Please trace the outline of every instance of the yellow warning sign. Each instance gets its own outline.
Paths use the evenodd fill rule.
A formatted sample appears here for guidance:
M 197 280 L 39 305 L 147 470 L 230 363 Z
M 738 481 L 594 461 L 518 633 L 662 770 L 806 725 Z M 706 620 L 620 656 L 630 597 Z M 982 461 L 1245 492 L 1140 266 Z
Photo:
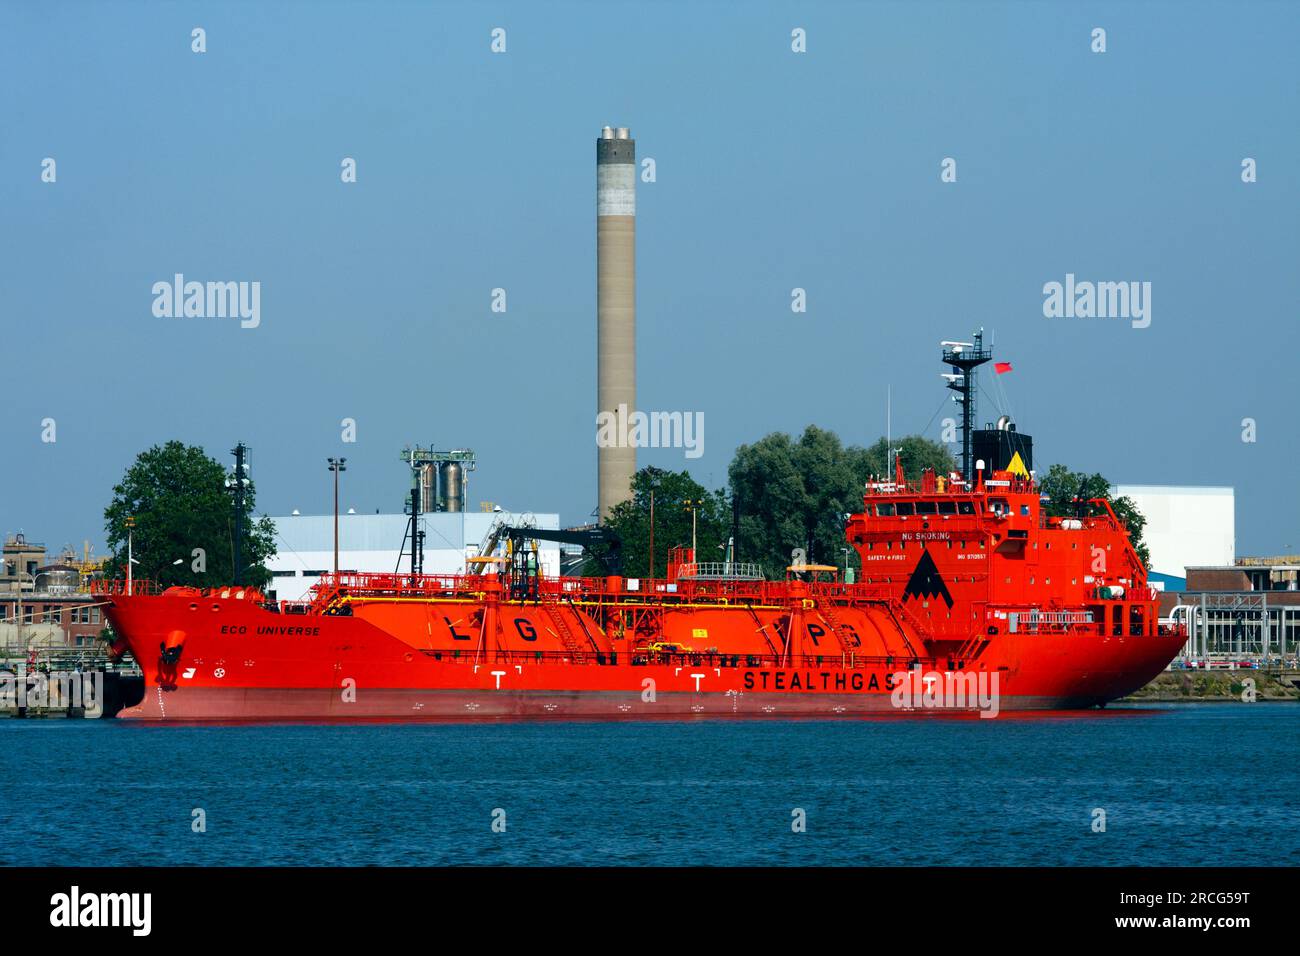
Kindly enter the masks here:
M 698 639 L 708 637 L 708 632 L 706 628 L 694 628 L 692 631 L 692 637 Z
M 1025 478 L 1029 478 L 1029 473 L 1019 453 L 1015 452 L 1007 467 L 1007 471 L 1020 477 Z

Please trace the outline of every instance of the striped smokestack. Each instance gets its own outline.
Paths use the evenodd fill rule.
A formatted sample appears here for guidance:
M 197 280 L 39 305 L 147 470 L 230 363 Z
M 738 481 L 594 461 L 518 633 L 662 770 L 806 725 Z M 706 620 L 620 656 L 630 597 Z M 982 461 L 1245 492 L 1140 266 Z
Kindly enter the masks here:
M 597 324 L 598 380 L 597 413 L 610 412 L 623 421 L 636 409 L 635 384 L 635 143 L 626 127 L 614 129 L 605 126 L 597 143 Z M 621 441 L 612 447 L 598 447 L 598 516 L 604 520 L 616 504 L 631 497 L 631 480 L 636 468 L 636 450 Z

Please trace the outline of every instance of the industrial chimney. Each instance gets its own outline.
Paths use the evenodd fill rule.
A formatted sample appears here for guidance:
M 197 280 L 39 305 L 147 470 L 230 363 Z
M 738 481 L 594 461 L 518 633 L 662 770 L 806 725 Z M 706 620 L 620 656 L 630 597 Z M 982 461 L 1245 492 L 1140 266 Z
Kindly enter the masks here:
M 597 322 L 598 382 L 597 413 L 610 412 L 624 422 L 635 409 L 635 143 L 626 127 L 613 128 L 605 126 L 597 142 Z M 636 448 L 623 446 L 621 440 L 616 447 L 598 447 L 598 515 L 603 520 L 615 505 L 631 497 L 631 481 L 636 468 Z

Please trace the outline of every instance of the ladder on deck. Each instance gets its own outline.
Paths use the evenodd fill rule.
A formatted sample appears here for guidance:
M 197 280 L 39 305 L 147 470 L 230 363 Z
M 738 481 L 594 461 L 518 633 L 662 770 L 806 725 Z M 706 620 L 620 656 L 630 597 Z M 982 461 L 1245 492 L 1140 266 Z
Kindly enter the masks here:
M 565 619 L 564 609 L 557 596 L 544 594 L 540 596 L 539 603 L 554 625 L 556 632 L 566 649 L 572 656 L 575 663 L 585 663 L 589 651 L 576 638 L 572 630 Z
M 988 637 L 976 632 L 958 647 L 956 651 L 950 656 L 954 659 L 965 662 L 977 658 L 979 653 L 988 642 Z
M 780 651 L 767 632 L 768 624 L 765 624 L 750 604 L 746 603 L 745 608 L 758 626 L 756 630 L 764 639 L 773 657 L 780 657 Z
M 908 637 L 903 624 L 903 620 L 915 631 L 919 639 L 927 642 L 930 636 L 925 626 L 913 615 L 906 608 L 901 602 L 891 597 L 886 604 L 891 619 L 913 661 L 918 660 L 921 656 Z
M 840 643 L 841 649 L 844 654 L 854 654 L 858 652 L 859 648 L 853 645 L 849 639 L 847 632 L 847 628 L 839 618 L 835 611 L 833 601 L 829 600 L 819 600 L 817 604 L 816 610 L 831 627 Z
M 951 657 L 958 660 L 967 661 L 977 658 L 989 642 L 989 636 L 982 631 L 982 625 L 973 630 L 972 634 L 958 647 Z
M 310 612 L 318 614 L 327 613 L 339 600 L 342 596 L 342 589 L 336 584 L 318 591 L 309 603 Z

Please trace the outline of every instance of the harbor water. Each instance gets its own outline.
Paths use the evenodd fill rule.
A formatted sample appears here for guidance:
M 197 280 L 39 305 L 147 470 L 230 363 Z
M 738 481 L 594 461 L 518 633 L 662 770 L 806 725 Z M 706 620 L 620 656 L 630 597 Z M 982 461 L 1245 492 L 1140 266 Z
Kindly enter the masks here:
M 0 863 L 8 865 L 440 865 L 444 864 L 767 865 L 1300 865 L 1300 704 L 1236 704 L 1126 706 L 1074 714 L 1004 715 L 997 719 L 897 718 L 825 721 L 731 721 L 155 726 L 112 720 L 0 720 L 0 831 Z

